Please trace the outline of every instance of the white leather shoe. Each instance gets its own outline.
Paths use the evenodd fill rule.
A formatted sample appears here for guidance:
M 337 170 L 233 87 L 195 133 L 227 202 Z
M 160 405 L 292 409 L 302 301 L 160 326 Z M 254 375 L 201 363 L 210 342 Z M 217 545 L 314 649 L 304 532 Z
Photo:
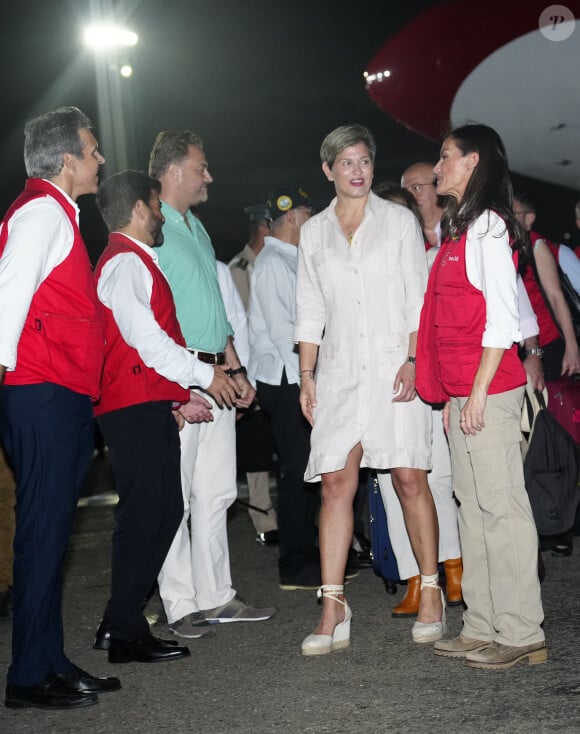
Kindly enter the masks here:
M 319 598 L 323 597 L 330 598 L 343 606 L 345 610 L 345 617 L 343 621 L 337 624 L 332 635 L 311 634 L 305 638 L 302 644 L 302 654 L 307 656 L 328 654 L 333 651 L 348 647 L 350 644 L 350 628 L 352 616 L 352 612 L 347 602 L 337 595 L 342 594 L 344 590 L 344 585 L 322 585 L 318 590 L 317 594 Z
M 439 576 L 436 574 L 427 576 L 421 575 L 421 590 L 425 587 L 435 588 L 440 590 L 442 603 L 442 618 L 440 622 L 429 623 L 415 622 L 412 629 L 412 638 L 415 643 L 426 643 L 435 642 L 441 639 L 446 631 L 446 623 L 445 600 L 444 595 L 439 585 Z

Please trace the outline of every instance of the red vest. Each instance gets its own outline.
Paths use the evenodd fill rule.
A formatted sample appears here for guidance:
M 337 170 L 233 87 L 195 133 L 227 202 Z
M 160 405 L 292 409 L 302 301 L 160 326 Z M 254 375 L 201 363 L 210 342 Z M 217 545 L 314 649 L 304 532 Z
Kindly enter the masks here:
M 5 385 L 23 385 L 51 382 L 96 399 L 100 392 L 100 382 L 104 352 L 104 332 L 91 267 L 85 245 L 76 222 L 76 210 L 57 188 L 43 179 L 29 178 L 24 190 L 13 203 L 4 217 L 0 234 L 0 257 L 4 250 L 8 236 L 8 222 L 17 210 L 33 199 L 49 196 L 55 199 L 63 209 L 71 224 L 74 233 L 72 249 L 64 261 L 52 270 L 33 296 L 18 345 L 16 370 L 6 372 Z
M 539 329 L 538 342 L 541 347 L 543 347 L 561 336 L 558 328 L 551 315 L 550 310 L 546 303 L 534 274 L 532 267 L 528 264 L 522 278 L 525 287 L 533 310 L 536 315 Z M 535 244 L 538 239 L 544 239 L 537 232 L 530 232 L 530 243 L 533 251 Z M 551 243 L 545 239 L 546 244 L 550 247 Z
M 424 400 L 434 403 L 446 401 L 451 397 L 465 397 L 470 395 L 483 350 L 481 342 L 486 320 L 486 304 L 482 293 L 469 282 L 466 271 L 465 256 L 466 232 L 458 241 L 446 240 L 432 267 L 420 321 L 417 349 L 416 380 L 417 391 Z M 525 372 L 517 353 L 516 344 L 506 350 L 488 389 L 488 394 L 498 394 L 526 384 Z
M 101 399 L 94 408 L 95 416 L 133 405 L 153 401 L 167 400 L 182 403 L 189 400 L 190 395 L 188 390 L 158 374 L 155 370 L 145 365 L 137 350 L 126 343 L 120 332 L 111 310 L 100 303 L 104 319 L 107 346 L 103 374 Z M 109 243 L 100 257 L 95 270 L 95 276 L 98 281 L 104 265 L 115 256 L 122 253 L 132 253 L 138 256 L 151 274 L 153 281 L 150 305 L 154 316 L 160 327 L 178 344 L 185 347 L 185 341 L 178 323 L 172 294 L 169 284 L 155 263 L 132 241 L 120 233 L 112 233 L 109 238 Z

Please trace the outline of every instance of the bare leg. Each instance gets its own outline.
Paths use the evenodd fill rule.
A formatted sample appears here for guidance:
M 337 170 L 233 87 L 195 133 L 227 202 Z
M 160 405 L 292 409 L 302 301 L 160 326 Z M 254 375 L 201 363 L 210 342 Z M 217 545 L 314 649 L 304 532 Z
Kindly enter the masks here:
M 358 443 L 350 452 L 343 470 L 322 474 L 322 498 L 319 522 L 319 540 L 321 563 L 322 584 L 343 585 L 348 553 L 352 542 L 353 526 L 353 501 L 358 487 L 360 462 L 362 458 L 362 447 Z M 315 634 L 333 635 L 336 624 L 344 620 L 344 608 L 331 599 L 323 598 L 321 618 Z
M 393 468 L 391 472 L 392 481 L 400 500 L 410 541 L 422 575 L 435 575 L 438 570 L 438 525 L 435 507 L 427 479 L 427 473 L 423 470 L 407 468 Z M 437 622 L 441 620 L 442 612 L 441 594 L 438 589 L 426 587 L 422 589 L 418 617 L 418 621 L 425 623 Z

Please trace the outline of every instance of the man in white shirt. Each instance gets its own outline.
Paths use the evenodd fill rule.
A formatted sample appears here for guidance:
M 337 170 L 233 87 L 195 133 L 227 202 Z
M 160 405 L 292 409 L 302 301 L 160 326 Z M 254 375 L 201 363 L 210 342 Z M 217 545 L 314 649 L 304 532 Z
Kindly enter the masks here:
M 264 247 L 264 239 L 270 232 L 269 210 L 265 204 L 249 206 L 243 208 L 250 218 L 250 237 L 243 249 L 229 263 L 229 269 L 246 311 L 249 307 L 251 277 L 256 258 Z M 278 534 L 276 513 L 270 495 L 268 471 L 246 472 L 249 500 L 249 515 L 256 532 L 256 542 L 262 546 L 278 544 Z M 241 436 L 253 445 L 263 434 L 263 429 L 270 431 L 269 423 L 263 414 L 255 412 L 259 409 L 254 405 L 250 410 L 251 414 L 243 416 L 236 426 L 239 438 Z M 237 339 L 238 335 L 230 318 Z M 246 363 L 240 356 L 242 364 Z
M 24 191 L 10 207 L 0 225 L 0 384 L 0 438 L 14 468 L 17 490 L 13 599 L 12 658 L 7 681 L 5 705 L 12 708 L 72 709 L 97 703 L 97 693 L 120 689 L 118 678 L 95 678 L 74 665 L 65 654 L 61 605 L 65 557 L 79 491 L 86 475 L 93 448 L 93 420 L 91 398 L 98 398 L 104 350 L 104 334 L 89 259 L 78 225 L 79 210 L 75 200 L 81 195 L 97 193 L 99 168 L 104 162 L 87 116 L 78 108 L 68 107 L 46 113 L 26 123 L 24 139 L 24 158 L 28 177 Z
M 137 171 L 126 171 L 108 178 L 97 195 L 97 203 L 110 232 L 109 241 L 96 266 L 97 287 L 107 339 L 101 398 L 95 409 L 110 455 L 119 499 L 112 545 L 111 595 L 95 640 L 95 648 L 108 650 L 110 662 L 157 662 L 173 660 L 189 654 L 189 649 L 152 637 L 143 609 L 182 519 L 183 507 L 180 474 L 180 450 L 178 422 L 212 421 L 211 404 L 188 386 L 200 385 L 211 394 L 218 394 L 219 386 L 226 378 L 225 369 L 203 363 L 187 349 L 176 315 L 171 289 L 159 267 L 155 247 L 162 244 L 164 218 L 160 210 L 160 183 Z M 197 637 L 213 634 L 210 624 L 199 619 L 196 628 Z M 172 416 L 172 407 L 179 415 Z
M 304 473 L 308 458 L 310 439 L 310 429 L 301 412 L 299 402 L 299 374 L 298 357 L 293 340 L 295 313 L 295 285 L 300 227 L 313 214 L 312 201 L 301 188 L 287 187 L 276 192 L 269 198 L 268 205 L 271 221 L 271 235 L 265 237 L 265 244 L 255 264 L 251 280 L 249 317 L 250 347 L 249 376 L 256 383 L 259 403 L 270 418 L 279 460 L 278 508 L 280 588 L 287 590 L 318 588 L 321 582 L 316 542 L 315 519 L 318 503 L 318 487 L 304 483 Z

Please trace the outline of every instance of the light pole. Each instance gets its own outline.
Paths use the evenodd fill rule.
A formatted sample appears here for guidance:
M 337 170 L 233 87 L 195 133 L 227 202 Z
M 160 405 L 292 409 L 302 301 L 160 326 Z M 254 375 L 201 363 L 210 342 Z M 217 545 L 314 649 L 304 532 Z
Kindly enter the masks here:
M 107 176 L 130 167 L 131 161 L 135 156 L 133 141 L 135 137 L 128 135 L 128 131 L 134 124 L 133 98 L 127 81 L 132 76 L 132 68 L 127 59 L 127 49 L 135 46 L 138 40 L 137 34 L 104 19 L 113 17 L 111 0 L 91 0 L 91 12 L 94 24 L 85 29 L 83 36 L 85 44 L 93 50 L 95 61 L 99 123 L 99 135 L 106 160 L 105 169 Z

